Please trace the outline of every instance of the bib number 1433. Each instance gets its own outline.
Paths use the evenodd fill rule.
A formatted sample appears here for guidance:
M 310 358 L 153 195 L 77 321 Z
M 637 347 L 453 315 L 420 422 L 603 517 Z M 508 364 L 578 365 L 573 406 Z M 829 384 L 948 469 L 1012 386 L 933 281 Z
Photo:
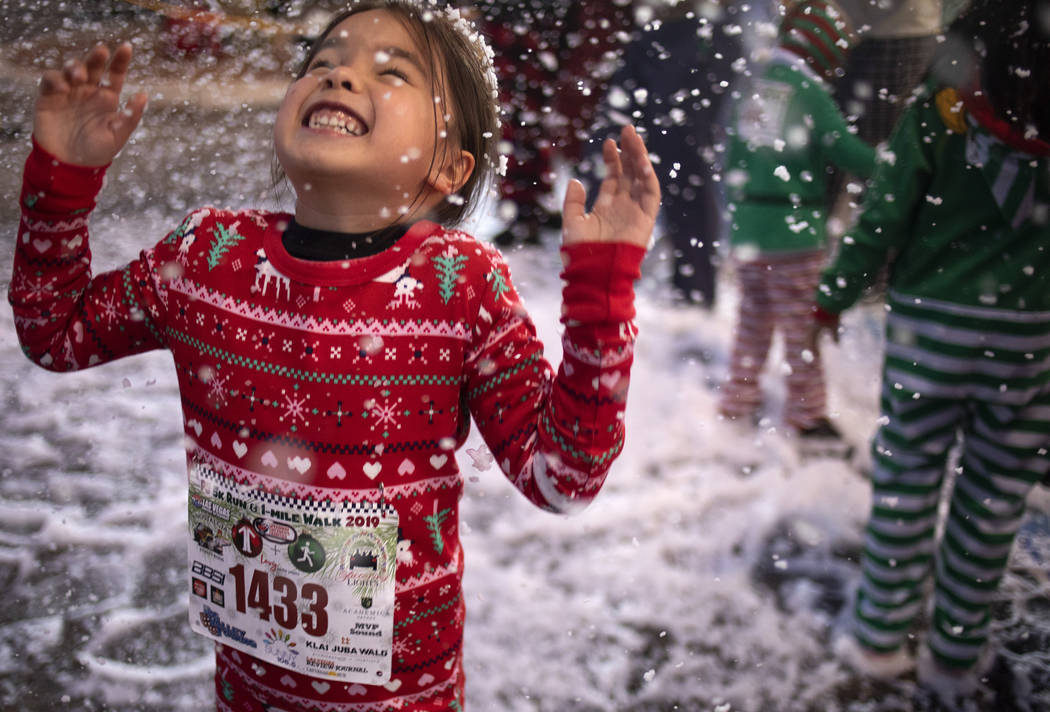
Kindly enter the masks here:
M 250 570 L 250 581 L 246 583 L 246 567 L 242 564 L 236 564 L 228 570 L 233 577 L 236 610 L 245 614 L 250 609 L 256 610 L 260 619 L 266 621 L 272 619 L 284 629 L 294 629 L 299 625 L 305 634 L 316 637 L 324 636 L 328 631 L 328 617 L 326 609 L 328 602 L 328 591 L 320 584 L 304 583 L 300 592 L 292 579 L 278 575 L 271 580 L 267 572 L 259 569 Z M 301 599 L 305 604 L 302 613 L 296 603 Z M 274 595 L 271 605 L 271 591 Z
M 269 662 L 304 674 L 353 682 L 383 684 L 389 680 L 392 663 L 394 588 L 398 524 L 397 511 L 389 504 L 316 502 L 262 492 L 239 484 L 198 463 L 190 472 L 189 502 L 190 622 L 194 631 Z

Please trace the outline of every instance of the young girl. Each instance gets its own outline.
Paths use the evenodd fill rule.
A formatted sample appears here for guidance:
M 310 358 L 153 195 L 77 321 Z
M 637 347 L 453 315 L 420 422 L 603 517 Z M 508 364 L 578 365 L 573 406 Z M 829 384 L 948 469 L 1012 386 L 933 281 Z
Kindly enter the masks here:
M 846 637 L 840 649 L 865 670 L 893 675 L 912 666 L 905 642 L 923 606 L 925 584 L 932 571 L 934 584 L 932 620 L 920 662 L 920 680 L 950 699 L 975 689 L 989 632 L 990 608 L 1025 510 L 1026 495 L 1050 470 L 1050 195 L 1050 1 L 1026 0 L 1008 4 L 978 0 L 952 33 L 947 47 L 969 47 L 973 56 L 953 51 L 922 97 L 905 112 L 890 142 L 893 160 L 880 163 L 859 224 L 843 240 L 840 255 L 824 274 L 817 296 L 819 319 L 832 327 L 893 253 L 889 284 L 880 427 L 873 444 L 873 502 L 865 540 L 862 577 L 855 604 L 855 645 Z M 960 458 L 943 535 L 937 548 L 938 509 L 949 452 L 958 445 Z
M 633 289 L 659 204 L 659 186 L 640 138 L 629 128 L 603 152 L 609 172 L 592 212 L 584 214 L 584 187 L 572 182 L 564 203 L 564 360 L 554 375 L 498 251 L 452 228 L 485 189 L 495 165 L 498 130 L 495 80 L 486 46 L 456 11 L 402 0 L 367 0 L 336 16 L 314 45 L 281 104 L 273 129 L 277 157 L 296 194 L 295 214 L 197 209 L 161 241 L 122 269 L 91 277 L 87 223 L 108 164 L 126 142 L 145 109 L 143 94 L 118 107 L 132 48 L 98 49 L 44 76 L 35 113 L 34 146 L 25 166 L 21 220 L 10 297 L 25 354 L 45 368 L 67 372 L 159 347 L 172 352 L 182 396 L 189 476 L 188 584 L 192 627 L 217 641 L 216 704 L 220 710 L 455 710 L 463 708 L 463 559 L 456 511 L 463 484 L 454 457 L 474 418 L 498 466 L 528 499 L 551 512 L 572 512 L 593 499 L 624 442 L 623 415 L 634 341 Z

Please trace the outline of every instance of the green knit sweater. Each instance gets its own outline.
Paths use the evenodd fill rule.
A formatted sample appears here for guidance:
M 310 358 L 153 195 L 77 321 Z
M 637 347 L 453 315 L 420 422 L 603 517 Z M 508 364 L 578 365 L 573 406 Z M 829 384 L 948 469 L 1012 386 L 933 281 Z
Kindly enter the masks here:
M 939 111 L 935 87 L 927 87 L 926 96 L 907 109 L 890 141 L 890 153 L 880 161 L 858 225 L 844 236 L 837 258 L 824 274 L 816 301 L 825 311 L 840 312 L 853 304 L 887 261 L 893 261 L 888 286 L 896 294 L 990 309 L 1035 312 L 1050 310 L 1050 161 L 1046 156 L 1037 157 L 1012 151 L 965 115 L 961 104 L 942 101 Z M 944 117 L 959 130 L 950 130 Z
M 826 239 L 825 212 L 827 168 L 830 163 L 866 179 L 874 171 L 875 150 L 851 133 L 829 94 L 826 83 L 794 55 L 780 49 L 759 75 L 746 84 L 732 110 L 725 179 L 733 212 L 730 236 L 733 249 L 763 253 L 789 253 L 823 248 Z

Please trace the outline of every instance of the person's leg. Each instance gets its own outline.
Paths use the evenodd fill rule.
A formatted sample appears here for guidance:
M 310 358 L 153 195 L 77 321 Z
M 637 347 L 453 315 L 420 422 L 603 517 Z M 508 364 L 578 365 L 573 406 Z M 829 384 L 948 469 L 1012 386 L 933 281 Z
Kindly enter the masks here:
M 768 263 L 760 261 L 737 261 L 736 265 L 737 277 L 741 292 L 739 314 L 729 366 L 729 377 L 723 385 L 719 409 L 723 415 L 733 418 L 747 417 L 753 415 L 762 403 L 759 376 L 767 357 L 772 338 L 774 323 L 771 317 L 770 298 L 767 287 Z
M 1014 538 L 1023 518 L 1027 493 L 1050 471 L 1050 394 L 1044 394 L 1022 408 L 981 404 L 976 407 L 964 433 L 962 455 L 943 538 L 939 547 L 935 578 L 934 612 L 928 643 L 938 663 L 954 668 L 971 668 L 977 661 L 988 635 L 989 610 L 1006 567 Z
M 887 378 L 884 372 L 881 406 L 882 424 L 873 443 L 872 507 L 866 530 L 861 566 L 862 573 L 854 608 L 854 634 L 864 649 L 876 653 L 892 653 L 900 649 L 922 605 L 923 586 L 931 571 L 939 503 L 948 452 L 957 439 L 959 426 L 965 417 L 965 407 L 954 401 L 921 397 Z
M 645 90 L 646 101 L 637 108 L 645 119 L 647 148 L 660 160 L 655 166 L 662 192 L 661 218 L 672 245 L 672 288 L 677 301 L 711 308 L 715 301 L 715 243 L 721 239 L 724 207 L 715 177 L 717 156 L 715 146 L 722 140 L 717 109 L 723 95 L 719 82 L 734 77 L 729 64 L 733 59 L 714 61 L 711 48 L 697 37 L 695 20 L 671 20 L 646 35 L 627 57 L 636 74 L 636 86 Z M 725 37 L 725 33 L 716 28 L 715 38 Z
M 786 361 L 789 368 L 786 378 L 787 395 L 783 419 L 787 424 L 801 431 L 812 427 L 826 418 L 826 393 L 822 361 L 819 351 L 810 351 L 809 336 L 813 323 L 814 296 L 819 283 L 821 270 L 826 260 L 824 250 L 816 250 L 774 262 L 770 276 L 770 296 L 775 322 L 784 339 Z
M 717 238 L 716 227 L 712 226 L 711 209 L 705 202 L 707 195 L 698 188 L 678 186 L 673 192 L 665 189 L 660 215 L 663 226 L 672 245 L 671 276 L 671 287 L 677 302 L 712 308 L 715 297 L 715 274 L 713 241 Z

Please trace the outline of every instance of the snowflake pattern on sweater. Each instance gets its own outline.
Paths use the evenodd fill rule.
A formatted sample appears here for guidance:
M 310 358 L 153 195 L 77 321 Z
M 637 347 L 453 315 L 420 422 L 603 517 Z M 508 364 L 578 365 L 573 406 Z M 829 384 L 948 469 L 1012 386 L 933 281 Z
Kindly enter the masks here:
M 217 649 L 220 701 L 231 710 L 245 694 L 273 707 L 323 711 L 448 710 L 462 705 L 463 558 L 458 529 L 458 504 L 464 485 L 453 453 L 465 440 L 473 417 L 498 467 L 529 500 L 548 511 L 569 512 L 594 498 L 624 442 L 623 418 L 635 337 L 633 291 L 644 250 L 626 245 L 582 245 L 565 248 L 563 363 L 553 372 L 499 252 L 465 234 L 421 220 L 392 248 L 374 256 L 329 263 L 301 261 L 285 252 L 279 238 L 292 216 L 258 211 L 196 210 L 166 237 L 121 269 L 91 276 L 87 221 L 105 170 L 63 165 L 35 146 L 26 164 L 13 280 L 9 296 L 24 351 L 34 362 L 54 371 L 77 370 L 154 348 L 172 352 L 180 387 L 189 466 L 200 463 L 242 484 L 271 493 L 320 500 L 393 503 L 400 518 L 394 625 L 393 677 L 386 686 L 335 684 L 299 675 L 222 646 Z

